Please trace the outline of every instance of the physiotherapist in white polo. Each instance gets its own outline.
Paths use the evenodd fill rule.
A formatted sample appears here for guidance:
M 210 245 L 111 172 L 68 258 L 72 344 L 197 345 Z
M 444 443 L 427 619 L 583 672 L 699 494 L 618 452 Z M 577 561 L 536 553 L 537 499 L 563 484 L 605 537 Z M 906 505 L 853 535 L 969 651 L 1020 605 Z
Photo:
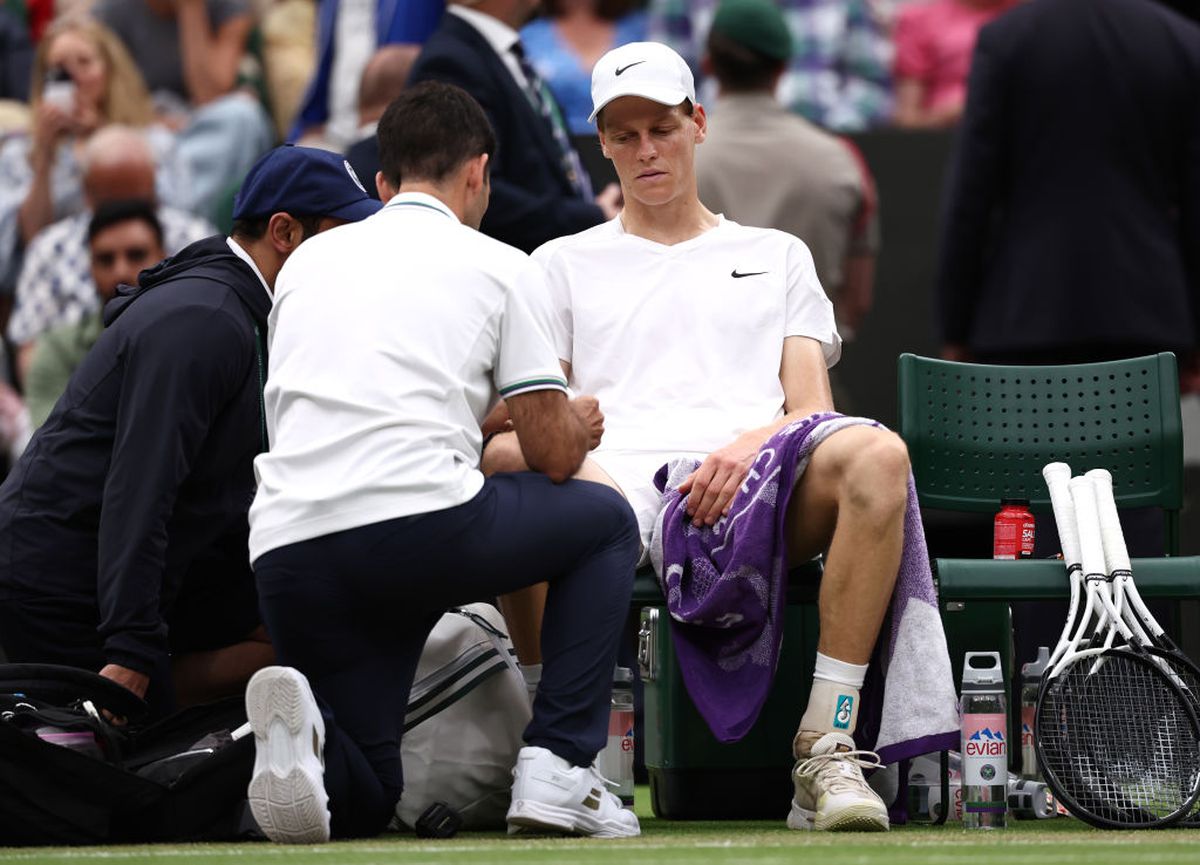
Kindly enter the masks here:
M 606 741 L 611 679 L 639 552 L 637 522 L 623 496 L 608 487 L 571 478 L 589 447 L 589 427 L 568 402 L 565 379 L 545 330 L 525 298 L 545 291 L 540 269 L 524 254 L 476 231 L 487 205 L 494 136 L 481 107 L 457 86 L 428 82 L 410 88 L 391 105 L 379 123 L 381 212 L 357 225 L 338 228 L 310 240 L 281 271 L 269 323 L 270 365 L 265 395 L 270 450 L 255 461 L 259 487 L 250 514 L 250 549 L 264 618 L 281 665 L 261 670 L 247 686 L 247 709 L 258 749 L 248 796 L 256 822 L 273 841 L 303 843 L 377 834 L 387 826 L 402 790 L 400 738 L 409 690 L 427 633 L 447 608 L 548 581 L 542 676 L 515 773 L 509 826 L 604 837 L 638 835 L 638 819 L 611 794 L 591 764 Z M 532 471 L 482 477 L 480 423 L 502 395 Z

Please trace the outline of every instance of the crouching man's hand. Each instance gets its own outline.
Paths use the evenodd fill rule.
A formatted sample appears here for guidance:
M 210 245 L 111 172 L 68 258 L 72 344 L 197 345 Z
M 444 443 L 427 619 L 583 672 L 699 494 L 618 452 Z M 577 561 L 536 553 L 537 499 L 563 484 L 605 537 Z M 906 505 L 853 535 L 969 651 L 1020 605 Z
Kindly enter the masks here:
M 109 679 L 121 685 L 132 692 L 140 698 L 144 698 L 149 684 L 149 677 L 144 674 L 116 664 L 108 664 L 99 671 L 99 675 Z

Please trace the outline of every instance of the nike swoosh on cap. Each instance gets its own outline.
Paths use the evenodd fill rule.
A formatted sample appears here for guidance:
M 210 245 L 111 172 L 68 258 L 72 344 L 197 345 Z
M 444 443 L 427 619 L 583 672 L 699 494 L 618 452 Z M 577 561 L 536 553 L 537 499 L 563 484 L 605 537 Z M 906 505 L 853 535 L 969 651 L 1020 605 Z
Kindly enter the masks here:
M 735 268 L 731 273 L 732 278 L 743 278 L 752 276 L 763 275 L 769 272 L 764 271 L 754 272 L 738 272 Z
M 623 67 L 618 67 L 615 72 L 615 76 L 620 76 L 626 71 L 634 66 L 647 62 L 643 60 L 641 61 L 637 61 L 630 63 Z

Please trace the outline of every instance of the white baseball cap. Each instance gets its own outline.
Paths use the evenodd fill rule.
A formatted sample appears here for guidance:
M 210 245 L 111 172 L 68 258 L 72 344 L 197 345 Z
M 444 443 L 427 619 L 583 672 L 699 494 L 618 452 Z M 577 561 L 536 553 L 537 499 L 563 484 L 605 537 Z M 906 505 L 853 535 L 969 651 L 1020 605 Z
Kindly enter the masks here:
M 625 96 L 640 96 L 670 106 L 677 105 L 686 100 L 696 101 L 694 79 L 691 69 L 680 55 L 664 44 L 653 42 L 635 42 L 618 47 L 605 54 L 596 64 L 592 73 L 591 89 L 593 110 L 588 120 L 593 123 L 596 116 L 610 101 Z

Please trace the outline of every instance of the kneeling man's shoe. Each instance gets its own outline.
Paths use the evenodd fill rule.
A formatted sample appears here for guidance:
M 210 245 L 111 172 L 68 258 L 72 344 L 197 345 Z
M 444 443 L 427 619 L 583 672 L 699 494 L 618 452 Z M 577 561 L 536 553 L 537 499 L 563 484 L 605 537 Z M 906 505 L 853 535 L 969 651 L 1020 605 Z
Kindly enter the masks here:
M 298 844 L 327 842 L 330 837 L 330 817 L 327 794 L 323 783 L 325 730 L 323 720 L 307 679 L 298 671 L 290 667 L 272 666 L 258 670 L 248 684 L 246 694 L 247 716 L 255 737 L 256 755 L 252 777 L 248 789 L 248 798 L 252 814 L 260 829 L 273 842 Z
M 872 752 L 856 750 L 852 737 L 841 733 L 804 733 L 797 737 L 797 762 L 793 770 L 794 796 L 787 822 L 788 828 L 836 831 L 887 831 L 889 827 L 888 813 L 883 801 L 867 783 L 862 773 L 863 768 L 879 767 L 878 757 Z
M 512 802 L 506 816 L 510 834 L 524 830 L 575 834 L 602 838 L 631 837 L 640 835 L 640 824 L 632 811 L 622 807 L 620 800 L 606 789 L 608 782 L 592 767 L 576 767 L 544 748 L 527 746 L 520 750 L 513 774 Z

